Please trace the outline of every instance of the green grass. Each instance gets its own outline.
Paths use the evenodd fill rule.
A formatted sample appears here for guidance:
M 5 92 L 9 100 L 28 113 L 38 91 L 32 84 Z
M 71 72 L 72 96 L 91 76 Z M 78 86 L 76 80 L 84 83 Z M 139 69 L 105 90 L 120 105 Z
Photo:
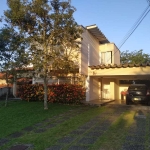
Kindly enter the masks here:
M 133 111 L 128 111 L 124 113 L 114 122 L 113 123 L 107 132 L 101 137 L 100 137 L 98 141 L 93 145 L 92 146 L 91 150 L 95 149 L 95 150 L 99 149 L 103 148 L 101 149 L 114 150 L 121 149 L 121 147 L 123 143 L 125 140 L 125 138 L 127 135 L 129 127 L 133 124 L 134 120 L 134 118 L 135 112 Z
M 30 126 L 39 122 L 47 118 L 50 118 L 54 116 L 65 112 L 71 109 L 75 108 L 75 105 L 73 108 L 73 106 L 54 104 L 49 104 L 49 108 L 48 110 L 44 110 L 43 107 L 43 103 L 41 102 L 32 102 L 18 101 L 14 101 L 12 102 L 8 102 L 8 103 L 7 107 L 4 106 L 4 102 L 0 102 L 0 138 L 3 137 L 4 137 L 14 132 L 19 131 L 24 128 L 28 126 Z
M 24 128 L 35 124 L 38 123 L 47 118 L 54 118 L 58 116 L 59 114 L 66 113 L 70 110 L 73 110 L 75 114 L 75 112 L 82 109 L 86 107 L 90 108 L 85 111 L 85 112 L 75 116 L 69 119 L 61 124 L 59 124 L 55 127 L 46 131 L 46 132 L 38 134 L 33 132 L 32 131 L 25 134 L 25 135 L 18 139 L 12 139 L 10 143 L 5 146 L 2 146 L 4 150 L 11 145 L 15 143 L 32 143 L 34 146 L 36 150 L 42 150 L 46 148 L 51 145 L 57 144 L 57 140 L 66 135 L 88 121 L 99 114 L 106 109 L 104 108 L 83 106 L 81 105 L 67 105 L 53 104 L 49 104 L 49 109 L 44 111 L 43 107 L 43 103 L 41 102 L 27 102 L 21 101 L 19 102 L 9 102 L 7 107 L 4 107 L 2 102 L 0 102 L 0 134 L 0 138 L 5 137 L 12 133 L 19 131 Z
M 20 131 L 24 128 L 30 126 L 34 125 L 41 122 L 43 120 L 50 118 L 54 121 L 61 117 L 60 114 L 67 114 L 71 112 L 75 113 L 80 110 L 85 109 L 85 111 L 74 116 L 61 123 L 50 129 L 46 130 L 46 132 L 40 133 L 36 133 L 32 131 L 31 132 L 27 132 L 21 137 L 16 139 L 12 139 L 9 143 L 3 146 L 0 150 L 5 150 L 12 145 L 21 143 L 28 144 L 34 144 L 34 150 L 43 150 L 53 145 L 57 145 L 59 139 L 70 134 L 71 132 L 92 119 L 97 116 L 106 111 L 112 113 L 116 110 L 110 108 L 104 107 L 92 107 L 80 105 L 67 105 L 53 104 L 49 104 L 49 109 L 44 111 L 42 102 L 33 102 L 17 101 L 15 102 L 9 102 L 7 107 L 4 107 L 4 102 L 0 102 L 0 138 L 5 137 L 7 138 L 8 135 L 15 132 Z M 134 119 L 134 111 L 127 111 L 120 116 L 117 120 L 115 120 L 105 134 L 100 137 L 94 145 L 89 145 L 89 149 L 93 150 L 102 149 L 119 149 L 124 140 L 129 127 L 133 123 Z M 74 144 L 79 140 L 85 136 L 81 134 L 76 136 L 76 140 L 69 144 L 64 145 L 64 149 L 62 150 L 67 150 L 70 146 Z

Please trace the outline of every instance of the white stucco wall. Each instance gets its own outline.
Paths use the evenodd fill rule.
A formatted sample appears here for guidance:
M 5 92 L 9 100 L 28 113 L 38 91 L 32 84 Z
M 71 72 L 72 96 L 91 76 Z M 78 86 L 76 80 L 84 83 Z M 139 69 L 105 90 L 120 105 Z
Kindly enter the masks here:
M 103 44 L 99 45 L 99 54 L 100 58 L 99 61 L 101 64 L 101 52 L 106 52 L 111 51 L 112 53 L 112 64 L 120 64 L 120 51 L 119 50 L 114 43 L 105 43 L 107 44 Z
M 136 76 L 141 75 L 139 76 L 145 75 L 143 76 L 148 75 L 146 76 L 150 75 L 150 66 L 145 66 L 147 67 L 131 67 L 121 68 L 117 68 L 101 69 L 93 69 L 95 70 L 89 69 L 89 75 L 100 76 L 109 76 L 113 77 L 112 76 L 116 78 L 120 76 L 121 78 L 121 76 L 125 76 L 129 78 L 132 74 L 132 76 Z
M 120 51 L 114 43 L 110 43 L 114 46 L 114 52 L 113 53 L 114 57 L 113 58 L 114 60 L 113 61 L 115 62 L 113 63 L 119 65 L 120 63 Z
M 117 92 L 118 94 L 118 85 L 119 87 L 117 80 L 113 78 L 105 78 L 103 79 L 102 80 L 102 84 L 103 84 L 102 88 L 103 96 L 102 98 L 109 99 L 118 99 Z
M 99 43 L 97 39 L 93 36 L 91 35 L 89 31 L 87 31 L 84 27 L 83 29 L 82 37 L 81 48 L 81 68 L 79 70 L 81 74 L 88 75 L 88 66 L 91 65 L 98 65 L 99 63 Z
M 99 80 L 92 77 L 87 77 L 86 82 L 86 101 L 95 100 L 99 99 L 100 90 L 99 87 Z

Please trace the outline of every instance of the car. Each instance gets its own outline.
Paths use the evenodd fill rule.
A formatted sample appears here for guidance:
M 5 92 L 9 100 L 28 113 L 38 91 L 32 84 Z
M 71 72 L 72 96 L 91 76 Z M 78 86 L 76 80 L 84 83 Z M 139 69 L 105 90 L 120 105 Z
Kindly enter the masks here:
M 140 103 L 143 104 L 145 103 L 146 105 L 150 105 L 150 91 L 148 87 L 144 84 L 133 84 L 129 86 L 128 89 L 126 93 L 126 104 L 128 105 L 136 103 Z

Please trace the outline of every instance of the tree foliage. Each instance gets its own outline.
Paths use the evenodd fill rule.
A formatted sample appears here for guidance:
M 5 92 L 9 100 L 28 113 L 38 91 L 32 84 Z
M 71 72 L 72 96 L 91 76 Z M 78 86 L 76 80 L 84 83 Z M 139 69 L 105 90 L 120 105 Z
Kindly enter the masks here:
M 17 68 L 21 68 L 28 64 L 27 57 L 28 54 L 27 54 L 25 50 L 27 45 L 26 41 L 24 40 L 24 36 L 21 34 L 15 31 L 12 27 L 6 26 L 1 29 L 0 30 L 0 69 L 5 75 L 4 77 L 6 81 L 7 85 L 8 88 L 9 84 L 9 78 L 11 74 L 15 78 L 17 74 Z M 7 92 L 6 103 L 7 103 L 8 94 Z
M 134 63 L 132 64 L 136 63 L 140 63 L 138 64 L 145 63 L 149 63 L 150 61 L 150 55 L 148 54 L 143 53 L 143 50 L 135 51 L 129 52 L 131 51 L 126 50 L 126 51 L 121 52 L 121 59 L 120 57 L 121 63 L 125 64 L 123 63 Z
M 24 39 L 24 36 L 17 32 L 12 28 L 7 26 L 6 26 L 1 29 L 0 30 L 0 57 L 1 63 L 0 61 L 2 71 L 6 69 L 7 71 L 7 69 L 11 70 L 16 68 L 23 67 L 23 65 L 27 64 L 27 55 L 29 55 L 25 52 L 25 48 L 26 50 L 28 44 L 27 43 Z
M 69 71 L 69 69 L 75 68 L 76 66 L 75 64 L 79 47 L 78 43 L 77 43 L 76 39 L 80 38 L 81 30 L 75 21 L 73 17 L 73 13 L 77 10 L 71 5 L 71 1 L 69 0 L 62 1 L 58 0 L 49 0 L 51 1 L 45 0 L 7 0 L 8 7 L 9 9 L 4 12 L 6 21 L 9 22 L 21 32 L 26 33 L 26 37 L 30 42 L 30 54 L 32 58 L 32 63 L 37 74 L 40 74 L 43 79 L 44 83 L 44 109 L 48 109 L 47 104 L 47 88 L 48 78 L 51 73 L 51 68 L 56 69 L 63 69 Z

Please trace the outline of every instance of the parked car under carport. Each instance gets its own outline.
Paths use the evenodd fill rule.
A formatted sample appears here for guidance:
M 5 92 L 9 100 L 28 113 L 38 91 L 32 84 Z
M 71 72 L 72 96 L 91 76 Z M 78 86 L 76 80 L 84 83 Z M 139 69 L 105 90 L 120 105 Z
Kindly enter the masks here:
M 148 87 L 144 84 L 133 84 L 129 86 L 126 94 L 126 104 L 128 105 L 138 103 L 149 105 L 150 105 L 150 91 Z

